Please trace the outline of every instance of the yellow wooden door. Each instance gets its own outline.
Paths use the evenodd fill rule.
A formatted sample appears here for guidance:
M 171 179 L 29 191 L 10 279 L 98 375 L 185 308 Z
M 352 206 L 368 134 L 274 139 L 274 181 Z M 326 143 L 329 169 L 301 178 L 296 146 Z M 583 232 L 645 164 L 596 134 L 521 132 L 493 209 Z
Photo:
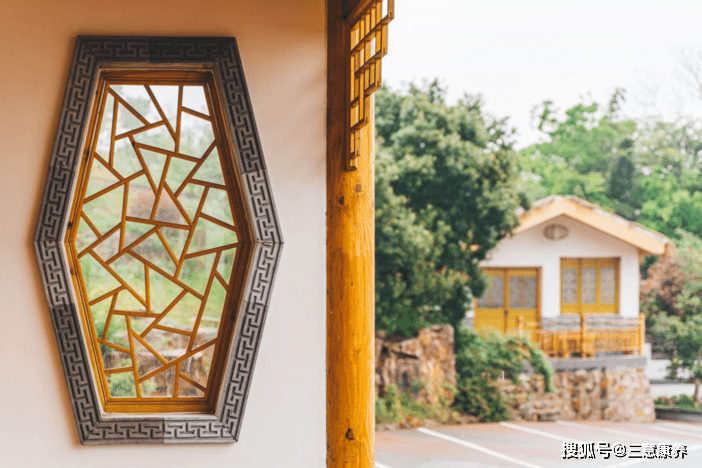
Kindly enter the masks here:
M 495 329 L 504 333 L 517 329 L 518 317 L 522 317 L 523 328 L 526 330 L 538 328 L 539 312 L 539 272 L 537 268 L 493 268 L 484 270 L 490 278 L 489 285 L 482 297 L 476 301 L 474 326 L 478 330 Z
M 505 269 L 487 269 L 485 271 L 489 277 L 489 283 L 483 295 L 476 301 L 474 325 L 476 330 L 484 330 L 493 329 L 504 332 L 506 328 L 506 316 L 507 314 L 506 305 L 508 301 L 507 292 L 505 285 Z
M 508 312 L 507 323 L 507 331 L 513 330 L 517 330 L 517 318 L 521 316 L 524 329 L 536 329 L 538 321 L 539 302 L 538 291 L 538 271 L 534 268 L 511 268 L 506 271 L 508 290 L 508 297 L 507 308 Z

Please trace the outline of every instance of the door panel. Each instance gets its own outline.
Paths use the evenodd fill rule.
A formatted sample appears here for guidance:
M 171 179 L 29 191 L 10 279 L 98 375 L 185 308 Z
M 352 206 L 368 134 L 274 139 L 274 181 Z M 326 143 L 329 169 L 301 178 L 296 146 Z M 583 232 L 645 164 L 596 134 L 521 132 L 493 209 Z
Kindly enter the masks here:
M 507 296 L 507 292 L 505 286 L 505 275 L 503 270 L 499 269 L 491 269 L 486 271 L 490 279 L 487 290 L 484 292 L 483 296 L 476 301 L 475 316 L 475 320 L 474 325 L 477 330 L 492 328 L 504 332 L 505 326 L 505 319 L 504 315 Z
M 537 268 L 496 268 L 484 270 L 491 278 L 489 286 L 483 297 L 476 301 L 475 318 L 475 328 L 479 330 L 494 328 L 504 333 L 518 328 L 518 317 L 522 317 L 523 330 L 537 329 L 539 319 L 539 273 Z

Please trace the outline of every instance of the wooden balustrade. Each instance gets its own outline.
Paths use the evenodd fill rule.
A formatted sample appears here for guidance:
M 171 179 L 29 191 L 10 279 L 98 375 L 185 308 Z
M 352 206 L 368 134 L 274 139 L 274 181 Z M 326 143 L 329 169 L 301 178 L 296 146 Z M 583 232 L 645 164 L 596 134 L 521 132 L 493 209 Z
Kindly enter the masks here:
M 582 357 L 593 357 L 599 352 L 622 352 L 628 354 L 637 353 L 642 356 L 645 337 L 645 316 L 640 314 L 637 325 L 632 327 L 613 328 L 606 325 L 600 328 L 588 327 L 587 320 L 582 319 L 580 329 L 570 330 L 542 330 L 539 323 L 526 323 L 521 316 L 517 318 L 517 329 L 520 336 L 526 336 L 546 354 L 550 357 L 570 358 L 574 353 Z

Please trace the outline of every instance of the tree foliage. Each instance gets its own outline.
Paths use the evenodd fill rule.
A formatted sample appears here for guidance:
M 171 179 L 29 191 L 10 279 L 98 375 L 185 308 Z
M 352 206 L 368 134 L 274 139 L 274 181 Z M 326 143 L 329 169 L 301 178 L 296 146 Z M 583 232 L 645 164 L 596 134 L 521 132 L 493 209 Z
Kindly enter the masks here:
M 419 86 L 411 85 L 405 93 L 382 88 L 376 95 L 376 128 L 377 136 L 376 171 L 376 326 L 391 333 L 414 334 L 419 327 L 435 323 L 459 324 L 463 319 L 472 293 L 481 294 L 485 281 L 477 263 L 517 224 L 516 210 L 521 200 L 517 188 L 517 155 L 512 148 L 513 131 L 504 120 L 496 120 L 485 114 L 479 97 L 467 96 L 453 106 L 445 102 L 445 90 L 435 82 Z
M 479 417 L 483 421 L 497 421 L 509 418 L 508 404 L 497 385 L 498 379 L 504 377 L 517 384 L 519 375 L 526 370 L 524 363 L 529 362 L 537 373 L 543 376 L 546 391 L 553 391 L 552 379 L 554 371 L 550 363 L 543 353 L 532 345 L 528 339 L 512 335 L 505 336 L 500 333 L 481 334 L 469 329 L 460 329 L 455 337 L 461 345 L 456 354 L 456 367 L 458 378 L 458 390 L 454 407 L 465 413 Z
M 696 404 L 700 405 L 699 385 L 702 380 L 702 239 L 680 230 L 677 257 L 654 264 L 649 270 L 648 278 L 644 282 L 641 289 L 642 299 L 642 307 L 651 317 L 653 333 L 664 338 L 665 342 L 670 345 L 673 353 L 670 357 L 675 359 L 680 368 L 690 371 L 696 382 L 694 398 Z
M 570 194 L 584 198 L 624 217 L 675 238 L 678 228 L 702 237 L 702 124 L 689 118 L 671 122 L 626 119 L 620 116 L 620 108 L 624 101 L 624 90 L 617 89 L 607 107 L 594 103 L 576 105 L 565 111 L 565 117 L 558 117 L 553 103 L 547 100 L 536 110 L 537 124 L 547 141 L 523 149 L 521 163 L 522 175 L 529 185 L 529 194 L 535 199 L 554 194 Z

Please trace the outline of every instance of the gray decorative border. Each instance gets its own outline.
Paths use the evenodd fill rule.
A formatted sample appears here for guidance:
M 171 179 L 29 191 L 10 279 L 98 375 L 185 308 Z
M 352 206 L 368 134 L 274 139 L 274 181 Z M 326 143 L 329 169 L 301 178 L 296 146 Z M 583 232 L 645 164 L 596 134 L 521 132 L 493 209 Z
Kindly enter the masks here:
M 84 444 L 233 442 L 237 440 L 282 245 L 282 238 L 235 38 L 121 37 L 100 37 L 78 36 L 76 44 L 35 236 L 34 242 L 80 440 Z M 242 305 L 236 314 L 236 324 L 216 412 L 212 415 L 154 415 L 115 417 L 102 413 L 75 301 L 63 242 L 82 148 L 85 140 L 98 70 L 111 66 L 149 65 L 147 64 L 206 64 L 214 70 L 225 113 L 240 185 L 243 193 L 253 241 L 252 259 L 248 267 Z

